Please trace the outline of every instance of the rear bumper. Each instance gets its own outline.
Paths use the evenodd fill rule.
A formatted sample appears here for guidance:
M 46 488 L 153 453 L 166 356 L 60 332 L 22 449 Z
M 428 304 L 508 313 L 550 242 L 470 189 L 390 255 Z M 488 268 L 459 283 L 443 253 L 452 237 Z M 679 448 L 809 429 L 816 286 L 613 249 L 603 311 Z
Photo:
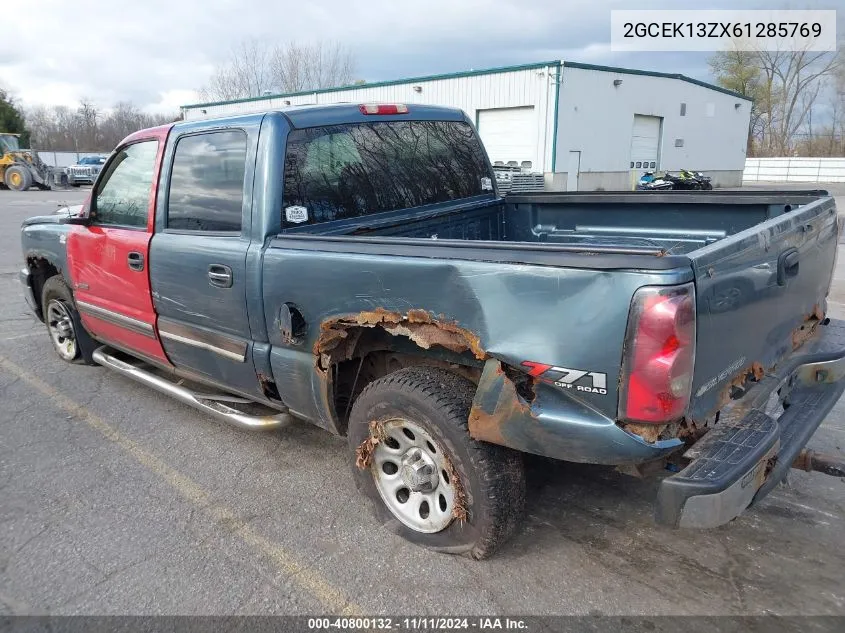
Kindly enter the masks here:
M 766 376 L 741 399 L 733 402 L 723 409 L 717 426 L 684 455 L 693 460 L 683 471 L 662 481 L 659 491 L 656 509 L 656 522 L 676 527 L 715 527 L 734 519 L 748 507 L 761 499 L 785 478 L 793 462 L 845 390 L 845 321 L 833 321 L 819 327 L 819 335 L 805 345 L 806 349 Z M 787 392 L 783 412 L 779 414 L 777 394 L 779 389 Z
M 35 298 L 32 283 L 32 277 L 28 269 L 24 268 L 19 271 L 19 280 L 23 288 L 25 300 L 28 305 L 39 318 L 42 318 L 38 305 Z

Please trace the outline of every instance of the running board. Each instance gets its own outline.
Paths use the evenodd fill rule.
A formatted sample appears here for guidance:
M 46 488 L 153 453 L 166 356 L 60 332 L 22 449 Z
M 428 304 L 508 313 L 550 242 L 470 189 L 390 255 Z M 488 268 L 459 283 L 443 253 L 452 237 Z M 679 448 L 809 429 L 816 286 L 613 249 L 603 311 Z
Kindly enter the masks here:
M 275 429 L 286 425 L 293 420 L 291 414 L 281 412 L 274 415 L 260 416 L 246 414 L 215 399 L 220 397 L 215 394 L 200 394 L 120 359 L 99 348 L 92 353 L 93 360 L 99 364 L 156 390 L 239 428 L 252 431 Z

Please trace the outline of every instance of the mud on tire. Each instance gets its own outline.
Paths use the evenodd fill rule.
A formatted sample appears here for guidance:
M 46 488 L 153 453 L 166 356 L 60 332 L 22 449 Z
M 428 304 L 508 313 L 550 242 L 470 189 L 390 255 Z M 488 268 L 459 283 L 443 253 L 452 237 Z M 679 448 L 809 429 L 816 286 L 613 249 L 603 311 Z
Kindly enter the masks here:
M 525 494 L 525 479 L 521 454 L 508 448 L 473 440 L 468 433 L 468 418 L 475 387 L 473 383 L 444 369 L 420 366 L 400 370 L 374 381 L 363 390 L 352 407 L 347 438 L 351 462 L 357 487 L 371 502 L 377 518 L 388 529 L 414 543 L 436 551 L 463 555 L 476 559 L 488 558 L 513 534 L 523 513 Z M 379 423 L 396 418 L 405 419 L 422 428 L 444 452 L 451 465 L 461 496 L 460 510 L 444 530 L 432 533 L 421 532 L 403 523 L 383 501 L 375 482 L 374 463 L 361 463 L 361 448 L 373 444 L 372 431 L 378 433 Z M 356 457 L 364 469 L 355 466 Z

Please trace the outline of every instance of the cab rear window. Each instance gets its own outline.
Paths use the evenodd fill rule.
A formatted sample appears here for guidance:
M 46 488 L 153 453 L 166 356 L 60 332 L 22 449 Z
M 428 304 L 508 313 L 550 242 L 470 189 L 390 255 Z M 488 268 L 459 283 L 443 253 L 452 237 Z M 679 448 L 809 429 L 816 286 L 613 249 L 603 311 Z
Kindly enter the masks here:
M 304 224 L 314 224 L 456 200 L 492 192 L 492 182 L 485 154 L 471 126 L 463 122 L 441 121 L 395 121 L 336 125 L 294 130 L 288 136 L 285 164 L 282 228 L 290 228 Z

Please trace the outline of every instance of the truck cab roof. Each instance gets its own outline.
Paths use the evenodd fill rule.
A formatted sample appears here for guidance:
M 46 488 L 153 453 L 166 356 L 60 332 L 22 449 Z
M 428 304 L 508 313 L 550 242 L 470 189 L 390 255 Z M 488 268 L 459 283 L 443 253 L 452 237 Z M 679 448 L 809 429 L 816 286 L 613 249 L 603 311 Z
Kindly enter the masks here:
M 337 103 L 335 104 L 317 104 L 290 106 L 254 113 L 230 116 L 200 121 L 196 120 L 183 121 L 174 125 L 175 129 L 186 127 L 196 128 L 199 123 L 217 127 L 221 125 L 234 124 L 247 118 L 274 112 L 282 113 L 294 128 L 303 128 L 330 125 L 398 120 L 432 120 L 463 121 L 468 119 L 461 109 L 447 107 L 418 104 L 405 104 L 409 112 L 401 114 L 363 114 L 358 103 Z

